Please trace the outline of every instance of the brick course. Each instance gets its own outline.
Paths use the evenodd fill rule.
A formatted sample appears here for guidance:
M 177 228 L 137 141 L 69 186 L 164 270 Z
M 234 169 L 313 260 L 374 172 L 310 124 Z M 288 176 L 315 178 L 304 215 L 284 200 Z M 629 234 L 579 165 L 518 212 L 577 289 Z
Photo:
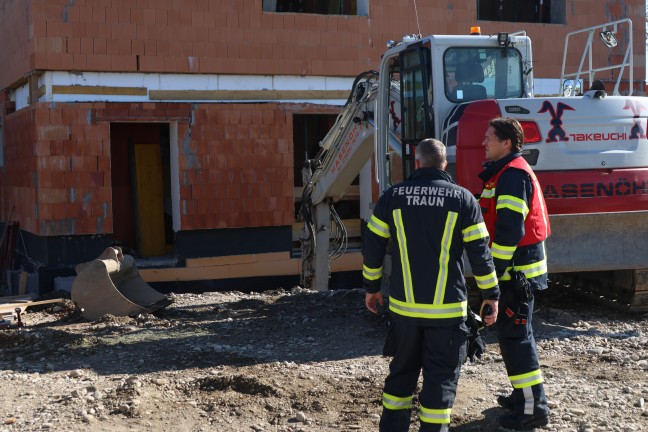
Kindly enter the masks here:
M 21 85 L 32 70 L 72 70 L 76 71 L 355 76 L 358 72 L 377 67 L 385 41 L 418 31 L 409 1 L 370 1 L 370 17 L 262 13 L 260 0 L 222 2 L 201 0 L 92 1 L 44 0 L 6 1 L 0 17 L 0 103 L 4 134 L 4 165 L 0 170 L 0 221 L 11 213 L 25 231 L 44 236 L 112 233 L 112 176 L 110 122 L 177 122 L 177 136 L 170 138 L 178 147 L 181 230 L 289 225 L 294 221 L 292 113 L 336 112 L 336 108 L 294 104 L 84 103 L 57 104 L 37 103 L 12 114 L 3 89 L 12 84 Z M 462 34 L 477 23 L 485 34 L 524 29 L 534 42 L 535 77 L 554 77 L 560 74 L 564 36 L 573 29 L 619 18 L 630 11 L 643 18 L 644 1 L 576 0 L 567 12 L 568 26 L 551 24 L 477 22 L 475 0 L 459 0 L 440 6 L 434 2 L 418 5 L 421 33 Z M 644 30 L 639 21 L 635 23 L 635 79 L 642 79 L 645 74 Z
M 106 234 L 112 232 L 112 217 L 110 131 L 110 121 L 137 120 L 138 116 L 150 120 L 178 122 L 178 136 L 170 140 L 178 145 L 179 164 L 181 230 L 291 225 L 294 219 L 293 186 L 292 113 L 315 112 L 331 112 L 332 107 L 321 107 L 298 104 L 205 104 L 169 103 L 71 103 L 67 105 L 39 103 L 6 116 L 5 160 L 10 161 L 0 173 L 1 187 L 0 211 L 7 216 L 12 206 L 16 206 L 13 218 L 20 221 L 23 229 L 38 235 L 63 235 Z M 257 138 L 250 138 L 247 130 L 258 130 Z
M 567 25 L 477 21 L 476 0 L 458 0 L 448 3 L 431 2 L 418 4 L 418 26 L 409 1 L 370 0 L 370 17 L 261 12 L 261 0 L 252 0 L 222 5 L 217 2 L 190 2 L 151 0 L 142 3 L 113 2 L 103 6 L 87 0 L 72 3 L 67 0 L 26 0 L 22 2 L 7 2 L 0 17 L 0 35 L 6 43 L 0 44 L 0 62 L 5 70 L 0 75 L 0 88 L 4 88 L 26 76 L 32 69 L 137 72 L 135 56 L 140 55 L 140 71 L 167 73 L 269 74 L 354 76 L 361 71 L 376 67 L 387 39 L 399 40 L 405 33 L 418 33 L 419 24 L 422 34 L 467 34 L 471 25 L 480 25 L 484 34 L 525 30 L 534 41 L 547 40 L 550 33 L 552 42 L 535 51 L 534 73 L 538 77 L 555 77 L 560 75 L 564 37 L 567 31 L 629 16 L 635 19 L 635 77 L 645 77 L 645 55 L 643 22 L 644 0 L 574 0 L 566 10 Z

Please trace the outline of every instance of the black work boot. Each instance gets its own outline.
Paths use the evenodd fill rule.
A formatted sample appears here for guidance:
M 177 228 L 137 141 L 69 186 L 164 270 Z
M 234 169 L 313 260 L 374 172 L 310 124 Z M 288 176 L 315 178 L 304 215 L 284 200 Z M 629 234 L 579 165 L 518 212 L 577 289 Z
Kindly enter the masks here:
M 549 417 L 548 413 L 538 412 L 531 415 L 515 413 L 502 416 L 499 418 L 499 422 L 502 427 L 509 429 L 523 431 L 533 430 L 535 428 L 545 426 L 549 423 Z
M 511 394 L 507 396 L 505 395 L 500 395 L 497 397 L 497 401 L 498 405 L 506 409 L 510 410 L 514 410 L 516 404 L 514 398 L 513 394 Z
M 409 430 L 411 409 L 392 410 L 384 408 L 379 424 L 379 432 L 406 432 Z
M 450 427 L 446 424 L 441 425 L 439 424 L 433 424 L 421 422 L 420 428 L 417 432 L 448 432 Z

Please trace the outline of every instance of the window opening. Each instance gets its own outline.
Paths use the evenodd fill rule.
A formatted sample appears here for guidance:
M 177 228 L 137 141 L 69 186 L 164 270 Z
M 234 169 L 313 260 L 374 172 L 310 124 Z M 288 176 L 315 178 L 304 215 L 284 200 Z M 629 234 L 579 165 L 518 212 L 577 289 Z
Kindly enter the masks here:
M 305 161 L 314 158 L 320 150 L 320 142 L 334 125 L 337 118 L 337 114 L 293 114 L 294 176 L 295 220 L 299 221 L 300 217 L 299 213 L 301 202 L 303 182 L 302 177 L 302 169 Z M 359 218 L 359 178 L 357 175 L 342 199 L 335 203 L 336 210 L 342 219 Z
M 262 0 L 262 7 L 264 12 L 276 12 L 283 13 L 287 12 L 332 15 L 353 15 L 368 16 L 368 0 L 329 0 L 325 1 L 317 0 Z
M 565 0 L 477 0 L 477 20 L 516 22 L 543 23 L 565 24 L 566 4 Z

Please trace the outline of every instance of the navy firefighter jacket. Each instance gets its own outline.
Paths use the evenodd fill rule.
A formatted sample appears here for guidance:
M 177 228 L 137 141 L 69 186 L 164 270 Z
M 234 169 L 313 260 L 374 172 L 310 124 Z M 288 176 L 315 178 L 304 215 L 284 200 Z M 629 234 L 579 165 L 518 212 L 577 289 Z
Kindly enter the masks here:
M 446 172 L 433 168 L 421 168 L 416 170 L 408 180 L 389 189 L 381 196 L 367 225 L 363 238 L 363 279 L 366 292 L 378 293 L 383 272 L 383 262 L 389 240 L 393 241 L 389 299 L 389 308 L 392 313 L 426 322 L 431 319 L 446 322 L 463 320 L 467 312 L 467 294 L 464 273 L 463 254 L 464 248 L 483 299 L 499 299 L 499 289 L 495 269 L 489 248 L 489 236 L 477 201 L 469 191 L 455 184 Z

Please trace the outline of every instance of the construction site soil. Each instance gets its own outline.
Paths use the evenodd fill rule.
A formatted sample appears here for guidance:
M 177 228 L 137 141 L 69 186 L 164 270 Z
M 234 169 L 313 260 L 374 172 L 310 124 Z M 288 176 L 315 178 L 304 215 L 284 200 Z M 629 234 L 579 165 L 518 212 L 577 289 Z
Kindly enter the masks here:
M 174 303 L 156 314 L 131 317 L 105 316 L 94 322 L 85 321 L 69 300 L 59 304 L 31 308 L 23 317 L 25 327 L 0 330 L 0 431 L 284 431 L 377 431 L 380 414 L 382 387 L 390 359 L 380 356 L 386 332 L 385 321 L 365 310 L 363 290 L 357 289 L 314 292 L 296 287 L 255 293 L 228 291 L 175 295 Z M 648 315 L 614 311 L 566 293 L 562 288 L 551 288 L 537 299 L 535 329 L 551 412 L 551 423 L 543 431 L 648 431 L 648 408 L 644 402 L 648 395 Z M 487 352 L 479 361 L 463 366 L 451 427 L 455 432 L 499 430 L 496 418 L 506 412 L 496 405 L 496 396 L 510 391 L 493 330 L 486 330 Z M 413 412 L 411 430 L 419 429 Z

